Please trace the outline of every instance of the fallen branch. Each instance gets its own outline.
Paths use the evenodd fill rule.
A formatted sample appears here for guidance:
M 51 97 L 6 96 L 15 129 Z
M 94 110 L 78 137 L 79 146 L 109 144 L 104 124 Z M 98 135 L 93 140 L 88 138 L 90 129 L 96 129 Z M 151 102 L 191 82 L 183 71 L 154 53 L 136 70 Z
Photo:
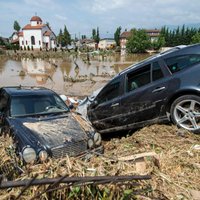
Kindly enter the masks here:
M 157 154 L 154 152 L 145 152 L 147 153 L 143 153 L 127 156 L 123 157 L 119 157 L 118 160 L 121 161 L 128 161 L 135 160 L 140 158 L 149 157 L 153 157 L 157 159 L 158 159 L 158 154 Z
M 136 176 L 100 176 L 88 177 L 90 176 L 84 177 L 69 177 L 61 179 L 62 178 L 53 178 L 37 179 L 31 180 L 33 179 L 29 179 L 17 181 L 5 181 L 1 182 L 0 189 L 3 189 L 12 187 L 20 187 L 29 185 L 29 187 L 31 182 L 31 186 L 36 185 L 40 185 L 53 184 L 58 182 L 61 183 L 71 184 L 72 183 L 76 184 L 77 182 L 80 183 L 89 184 L 96 183 L 103 184 L 103 181 L 105 181 L 105 184 L 115 182 L 122 182 L 136 180 L 146 180 L 151 179 L 151 176 L 147 175 L 142 176 L 138 175 L 134 175 Z

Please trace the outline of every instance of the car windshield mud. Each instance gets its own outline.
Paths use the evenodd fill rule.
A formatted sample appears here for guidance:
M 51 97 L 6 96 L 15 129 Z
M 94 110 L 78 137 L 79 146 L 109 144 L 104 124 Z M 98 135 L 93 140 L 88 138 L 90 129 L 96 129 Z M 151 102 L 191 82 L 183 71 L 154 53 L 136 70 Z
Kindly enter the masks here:
M 69 110 L 69 109 L 59 96 L 55 95 L 29 95 L 25 96 L 16 96 L 11 99 L 10 111 L 10 115 L 11 117 L 30 116 L 46 115 L 54 113 L 57 114 L 70 111 Z

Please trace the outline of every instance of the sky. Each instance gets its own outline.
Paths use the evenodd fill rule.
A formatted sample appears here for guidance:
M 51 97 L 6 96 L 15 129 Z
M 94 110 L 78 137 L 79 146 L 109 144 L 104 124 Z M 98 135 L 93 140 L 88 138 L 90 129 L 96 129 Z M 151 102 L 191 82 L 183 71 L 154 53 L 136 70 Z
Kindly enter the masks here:
M 177 25 L 181 26 L 184 24 L 195 24 L 200 23 L 200 0 L 125 0 L 0 0 L 0 36 L 6 37 L 10 37 L 14 30 L 13 25 L 16 19 L 22 28 L 29 23 L 32 16 L 37 15 L 43 20 L 43 23 L 49 22 L 50 26 L 56 35 L 58 34 L 60 29 L 64 29 L 65 24 L 73 39 L 76 35 L 78 39 L 81 35 L 85 35 L 90 38 L 92 34 L 92 29 L 99 27 L 100 37 L 113 37 L 114 33 L 120 25 L 122 28 L 122 33 L 125 29 L 129 30 L 132 28 L 145 28 L 149 29 L 160 28 L 165 25 Z

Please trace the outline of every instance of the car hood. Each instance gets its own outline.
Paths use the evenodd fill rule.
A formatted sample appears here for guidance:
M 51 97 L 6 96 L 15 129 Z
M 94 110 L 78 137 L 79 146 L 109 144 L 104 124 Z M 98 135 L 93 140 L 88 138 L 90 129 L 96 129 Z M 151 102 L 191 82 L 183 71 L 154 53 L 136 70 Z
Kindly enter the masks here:
M 16 126 L 15 131 L 17 127 L 18 133 L 16 133 L 21 135 L 18 137 L 26 137 L 26 140 L 29 139 L 29 141 L 34 142 L 38 142 L 38 140 L 41 144 L 46 146 L 50 148 L 55 147 L 64 143 L 69 142 L 76 142 L 84 140 L 87 140 L 88 137 L 86 133 L 81 126 L 74 117 L 70 114 L 58 118 L 58 117 L 54 118 L 56 117 L 30 118 L 14 118 L 10 121 L 12 126 Z

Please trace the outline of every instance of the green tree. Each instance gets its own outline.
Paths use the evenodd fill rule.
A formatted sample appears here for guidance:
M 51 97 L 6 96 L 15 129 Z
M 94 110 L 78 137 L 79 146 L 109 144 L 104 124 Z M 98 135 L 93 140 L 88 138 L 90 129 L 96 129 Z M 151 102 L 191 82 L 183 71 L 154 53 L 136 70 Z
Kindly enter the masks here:
M 198 32 L 194 35 L 193 36 L 191 42 L 193 44 L 200 43 L 200 32 Z
M 59 44 L 61 44 L 62 47 L 63 36 L 62 29 L 60 29 L 60 31 L 57 37 L 57 40 Z
M 96 43 L 98 44 L 100 40 L 99 31 L 99 27 L 97 27 L 96 35 L 95 40 Z
M 121 30 L 121 26 L 117 28 L 114 34 L 114 38 L 117 46 L 120 46 L 120 40 Z
M 92 29 L 92 39 L 95 40 L 96 36 L 96 29 Z
M 5 45 L 4 41 L 0 36 L 0 45 Z
M 134 29 L 132 30 L 131 31 L 131 35 L 126 45 L 127 51 L 130 53 L 142 53 L 146 52 L 147 49 L 150 48 L 151 43 L 150 40 L 150 39 L 145 31 L 146 30 L 140 29 L 138 30 Z
M 81 37 L 82 39 L 86 39 L 86 35 L 82 35 Z
M 157 50 L 158 50 L 165 45 L 165 38 L 161 35 L 159 36 L 157 41 L 153 41 L 151 44 L 152 49 Z
M 99 33 L 99 29 L 97 26 L 97 29 L 92 29 L 92 39 L 97 43 L 99 43 L 100 39 Z
M 13 24 L 14 31 L 15 29 L 18 33 L 21 28 L 18 22 L 16 21 L 14 21 L 14 26 Z
M 62 42 L 64 46 L 71 45 L 71 37 L 66 27 L 66 25 L 64 26 L 63 37 L 63 42 Z

